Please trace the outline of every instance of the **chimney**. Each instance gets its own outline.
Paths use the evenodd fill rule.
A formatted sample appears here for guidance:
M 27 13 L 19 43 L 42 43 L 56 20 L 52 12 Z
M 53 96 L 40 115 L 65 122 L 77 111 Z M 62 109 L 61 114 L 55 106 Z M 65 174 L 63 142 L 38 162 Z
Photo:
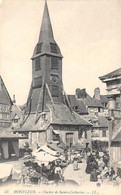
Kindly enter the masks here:
M 87 95 L 86 90 L 85 88 L 81 89 L 77 88 L 76 91 L 76 95 L 77 99 L 85 99 Z
M 98 100 L 100 100 L 100 88 L 98 87 L 99 88 L 95 88 L 94 93 L 94 98 Z

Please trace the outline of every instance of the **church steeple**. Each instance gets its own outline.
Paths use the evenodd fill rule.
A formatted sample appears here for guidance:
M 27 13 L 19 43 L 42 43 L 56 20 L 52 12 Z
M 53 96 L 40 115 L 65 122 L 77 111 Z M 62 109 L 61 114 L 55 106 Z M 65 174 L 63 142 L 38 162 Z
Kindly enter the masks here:
M 49 41 L 50 42 L 54 42 L 53 30 L 52 29 L 50 18 L 48 8 L 46 0 L 45 2 L 44 11 L 42 21 L 40 33 L 39 38 L 39 42 L 38 40 L 39 43 Z
M 47 3 L 46 1 L 45 3 L 44 10 L 41 27 L 38 43 L 36 44 L 32 58 L 32 82 L 30 91 L 27 103 L 26 110 L 27 112 L 36 113 L 36 110 L 39 110 L 41 112 L 46 110 L 47 106 L 46 106 L 48 102 L 52 102 L 52 99 L 54 103 L 62 103 L 63 99 L 62 86 L 62 56 L 59 48 L 57 44 L 54 39 L 53 32 L 50 19 Z M 45 88 L 45 86 L 49 86 Z M 52 98 L 50 98 L 51 94 Z
M 51 23 L 50 19 L 49 12 L 46 0 L 45 2 L 44 11 L 42 20 L 40 32 L 38 42 L 34 50 L 34 52 L 32 58 L 33 59 L 37 57 L 39 55 L 47 54 L 51 55 L 51 54 L 59 57 L 63 57 L 62 56 L 60 49 L 57 44 L 55 40 L 54 41 L 54 37 Z

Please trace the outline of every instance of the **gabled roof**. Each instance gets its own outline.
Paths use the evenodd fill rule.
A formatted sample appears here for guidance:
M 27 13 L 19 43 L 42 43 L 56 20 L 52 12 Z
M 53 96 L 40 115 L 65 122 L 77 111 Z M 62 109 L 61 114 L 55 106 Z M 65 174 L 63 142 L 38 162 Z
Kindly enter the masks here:
M 98 107 L 102 108 L 103 107 L 100 100 L 98 100 L 94 98 L 93 98 L 87 94 L 86 98 L 84 99 L 85 103 L 88 107 Z
M 94 127 L 97 128 L 95 127 L 104 128 L 108 128 L 108 121 L 106 117 L 102 116 L 94 117 L 89 115 L 84 117 L 84 118 L 93 124 L 93 128 Z
M 49 104 L 48 106 L 51 112 L 51 124 L 55 124 L 68 125 L 80 125 L 89 126 L 93 125 L 79 115 L 73 111 L 72 113 L 71 111 L 66 105 L 62 104 L 54 104 L 54 107 L 51 107 L 53 106 Z
M 12 105 L 12 101 L 6 87 L 5 86 L 4 82 L 3 81 L 1 75 L 0 78 L 0 104 L 10 105 L 11 106 Z
M 31 115 L 26 115 L 25 118 L 25 123 L 24 121 L 23 125 L 18 124 L 13 131 L 17 132 L 16 131 L 20 132 L 29 131 L 34 131 L 32 132 L 36 131 L 34 132 L 39 131 L 45 131 L 48 127 L 50 125 L 50 121 L 44 122 L 42 124 L 42 120 L 40 118 L 36 124 L 35 122 L 36 114 L 29 114 Z M 49 114 L 48 111 L 47 114 Z
M 101 107 L 99 108 L 103 107 L 101 103 L 101 101 L 91 97 L 88 93 L 87 93 L 85 88 L 83 89 L 78 89 L 80 88 L 76 89 L 76 92 L 77 100 L 83 100 L 85 105 L 89 107 Z
M 103 80 L 110 78 L 112 78 L 116 77 L 121 76 L 121 68 L 117 69 L 103 76 L 98 77 L 100 78 L 98 79 Z
M 15 139 L 26 138 L 26 137 L 18 134 L 14 134 L 10 128 L 4 128 L 0 127 L 0 138 L 5 138 L 3 139 L 8 138 L 6 139 L 10 138 L 8 139 L 14 138 Z
M 74 112 L 71 112 L 71 111 L 66 105 L 62 104 L 52 104 L 54 105 L 48 104 L 49 112 L 44 112 L 39 115 L 46 114 L 46 121 L 43 121 L 43 123 L 40 116 L 37 123 L 35 123 L 36 114 L 31 114 L 27 116 L 26 114 L 25 122 L 20 126 L 21 125 L 16 126 L 14 130 L 12 131 L 20 131 L 18 132 L 27 131 L 46 131 L 46 130 L 51 124 L 54 125 L 73 125 L 80 126 L 78 125 L 87 126 L 92 126 L 92 124 L 85 119 L 81 117 L 81 116 Z
M 11 108 L 11 119 L 14 119 L 17 115 L 20 119 L 23 115 L 21 109 L 16 105 L 14 103 Z
M 77 106 L 78 108 L 78 113 L 81 114 L 88 114 L 88 112 L 85 105 L 83 100 L 76 100 L 78 99 L 74 96 L 76 95 L 68 95 L 68 98 L 70 102 L 71 107 L 73 108 Z

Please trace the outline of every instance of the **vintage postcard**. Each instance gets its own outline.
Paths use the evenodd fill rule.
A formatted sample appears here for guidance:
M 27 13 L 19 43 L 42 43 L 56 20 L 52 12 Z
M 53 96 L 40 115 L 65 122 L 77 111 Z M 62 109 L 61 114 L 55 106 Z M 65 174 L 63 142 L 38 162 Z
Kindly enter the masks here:
M 18 195 L 22 194 L 41 195 L 59 194 L 63 195 L 117 195 L 121 194 L 121 1 L 119 0 L 0 0 L 0 195 Z

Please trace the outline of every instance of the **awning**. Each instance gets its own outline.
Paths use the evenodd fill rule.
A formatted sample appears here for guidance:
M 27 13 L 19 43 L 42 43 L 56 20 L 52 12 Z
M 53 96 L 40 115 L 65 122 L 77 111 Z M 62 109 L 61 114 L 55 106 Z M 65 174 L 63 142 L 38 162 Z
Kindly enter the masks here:
M 48 146 L 54 150 L 60 153 L 63 153 L 65 151 L 63 149 L 54 144 L 49 144 Z
M 38 161 L 42 163 L 48 164 L 48 162 L 50 162 L 54 161 L 58 159 L 58 157 L 56 157 L 41 151 L 42 152 L 38 152 L 35 156 Z
M 38 149 L 33 152 L 33 156 L 34 155 L 41 152 L 42 151 L 43 151 L 54 156 L 57 156 L 57 151 L 52 150 L 48 147 L 45 145 L 43 146 L 42 146 Z
M 59 131 L 55 130 L 52 131 L 56 134 L 59 134 Z

